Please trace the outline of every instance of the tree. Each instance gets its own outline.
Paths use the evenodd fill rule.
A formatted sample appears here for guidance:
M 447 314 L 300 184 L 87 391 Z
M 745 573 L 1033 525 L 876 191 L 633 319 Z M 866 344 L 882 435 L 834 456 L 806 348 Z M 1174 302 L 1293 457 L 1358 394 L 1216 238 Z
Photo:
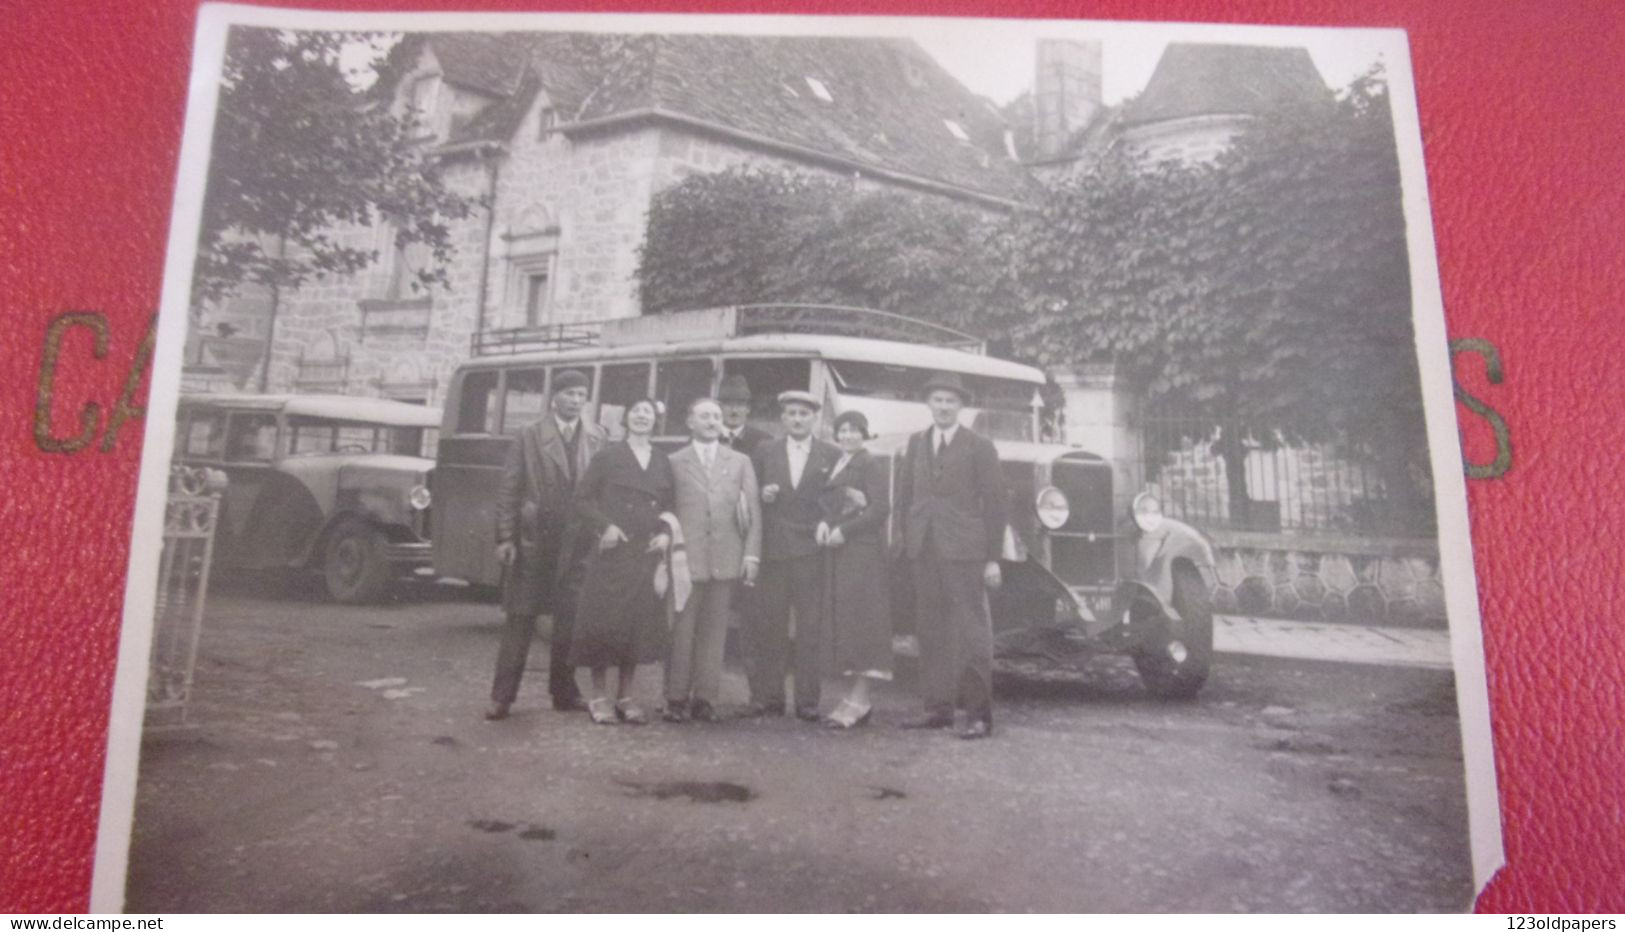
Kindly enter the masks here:
M 454 252 L 449 223 L 466 217 L 480 201 L 448 191 L 438 162 L 424 148 L 414 114 L 393 114 L 381 88 L 365 94 L 352 88 L 340 63 L 341 50 L 376 37 L 348 33 L 306 32 L 237 27 L 229 32 L 204 203 L 194 287 L 194 303 L 225 297 L 247 282 L 273 287 L 297 287 L 316 274 L 356 272 L 377 259 L 377 252 L 343 244 L 333 233 L 343 225 L 371 225 L 381 217 L 394 221 L 397 245 L 422 243 L 434 260 L 419 273 L 419 284 L 445 283 L 445 267 Z
M 719 173 L 693 175 L 656 195 L 652 203 L 638 273 L 640 296 L 645 314 L 739 303 L 787 302 L 845 304 L 899 312 L 981 334 L 997 333 L 999 312 L 1015 312 L 1008 218 L 935 197 L 894 190 L 860 190 L 842 180 L 796 172 L 738 168 Z
M 1255 446 L 1340 440 L 1349 458 L 1375 462 L 1400 513 L 1428 514 L 1429 478 L 1411 312 L 1406 234 L 1387 90 L 1375 71 L 1337 95 L 1290 105 L 1259 117 L 1214 164 L 1144 166 L 1119 150 L 1086 175 L 1056 184 L 1032 210 L 994 217 L 940 198 L 895 191 L 862 192 L 836 179 L 746 169 L 691 177 L 655 197 L 638 273 L 645 312 L 767 300 L 850 303 L 907 313 L 987 336 L 1001 354 L 1048 368 L 1095 360 L 1113 360 L 1149 406 L 1175 408 L 1191 419 L 1224 425 L 1216 446 L 1227 462 L 1232 506 L 1246 510 L 1243 458 Z
M 1109 358 L 1140 388 L 1144 402 L 1227 425 L 1218 447 L 1228 462 L 1233 502 L 1244 502 L 1243 444 L 1346 439 L 1353 453 L 1379 462 L 1391 495 L 1408 504 L 1425 493 L 1426 450 L 1411 314 L 1406 234 L 1388 95 L 1379 75 L 1373 72 L 1336 97 L 1290 105 L 1258 118 L 1213 165 L 1138 167 L 1119 154 L 1092 173 L 1060 186 L 1022 226 L 1018 273 L 1028 312 L 1015 328 L 1015 343 L 1045 364 Z

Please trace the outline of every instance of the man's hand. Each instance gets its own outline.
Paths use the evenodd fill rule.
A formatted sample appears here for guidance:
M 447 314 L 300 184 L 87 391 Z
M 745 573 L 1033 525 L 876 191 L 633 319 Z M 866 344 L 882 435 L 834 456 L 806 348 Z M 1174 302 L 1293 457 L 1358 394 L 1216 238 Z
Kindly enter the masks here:
M 605 530 L 601 536 L 599 543 L 599 551 L 607 551 L 627 541 L 626 535 L 615 525 L 611 524 Z
M 761 489 L 761 497 L 763 502 L 769 504 L 774 502 L 780 490 L 779 484 L 769 484 Z
M 759 568 L 759 564 L 757 560 L 747 558 L 744 562 L 742 567 L 743 581 L 743 586 L 752 587 L 756 584 Z
M 496 544 L 496 556 L 499 562 L 504 566 L 511 566 L 514 562 L 517 556 L 517 547 L 512 541 L 503 541 Z
M 998 561 L 988 561 L 984 570 L 984 585 L 990 590 L 997 590 L 1002 584 L 1002 573 L 1000 565 Z
M 670 546 L 671 538 L 669 534 L 664 533 L 656 535 L 651 539 L 646 551 L 648 553 L 664 552 Z
M 815 530 L 815 543 L 819 546 L 826 546 L 830 535 L 830 527 L 826 522 L 820 521 Z

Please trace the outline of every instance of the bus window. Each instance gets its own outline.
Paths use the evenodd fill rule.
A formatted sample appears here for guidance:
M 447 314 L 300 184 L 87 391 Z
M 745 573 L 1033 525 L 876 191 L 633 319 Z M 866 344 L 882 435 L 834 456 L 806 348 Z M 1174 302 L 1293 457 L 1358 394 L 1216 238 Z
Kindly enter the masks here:
M 547 374 L 545 369 L 514 369 L 507 372 L 502 421 L 502 432 L 511 435 L 517 434 L 521 428 L 540 419 L 547 412 L 546 380 Z
M 495 434 L 497 429 L 497 387 L 499 372 L 495 370 L 467 372 L 463 377 L 460 390 L 456 432 L 463 434 Z
M 597 421 L 606 431 L 611 441 L 621 440 L 625 436 L 624 421 L 625 411 L 634 402 L 649 395 L 650 364 L 644 362 L 634 363 L 608 364 L 603 366 L 599 392 Z
M 666 411 L 661 423 L 657 428 L 657 435 L 667 436 L 685 433 L 687 407 L 694 399 L 711 396 L 715 369 L 710 358 L 686 358 L 660 361 L 656 367 L 656 399 L 664 404 Z
M 310 420 L 302 418 L 289 418 L 289 455 L 321 454 L 333 452 L 336 448 L 335 436 L 335 426 L 332 422 Z
M 777 434 L 780 422 L 777 401 L 778 394 L 789 389 L 808 391 L 811 384 L 811 360 L 803 358 L 737 358 L 724 360 L 724 378 L 738 374 L 745 377 L 752 394 L 750 422 Z

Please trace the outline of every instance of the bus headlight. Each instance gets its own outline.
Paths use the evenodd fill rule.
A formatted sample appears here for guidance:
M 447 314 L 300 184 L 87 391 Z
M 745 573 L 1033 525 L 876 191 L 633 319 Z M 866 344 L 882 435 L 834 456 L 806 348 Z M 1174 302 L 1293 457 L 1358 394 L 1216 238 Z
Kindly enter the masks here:
M 1066 524 L 1070 516 L 1070 506 L 1065 494 L 1055 487 L 1051 486 L 1043 489 L 1036 498 L 1035 508 L 1039 522 L 1047 529 L 1057 530 Z
M 1153 532 L 1159 528 L 1163 520 L 1161 503 L 1151 492 L 1142 492 L 1133 499 L 1132 512 L 1133 518 L 1137 526 L 1144 532 Z
M 426 486 L 418 485 L 411 489 L 408 496 L 408 502 L 413 509 L 420 511 L 428 509 L 431 503 L 431 492 Z

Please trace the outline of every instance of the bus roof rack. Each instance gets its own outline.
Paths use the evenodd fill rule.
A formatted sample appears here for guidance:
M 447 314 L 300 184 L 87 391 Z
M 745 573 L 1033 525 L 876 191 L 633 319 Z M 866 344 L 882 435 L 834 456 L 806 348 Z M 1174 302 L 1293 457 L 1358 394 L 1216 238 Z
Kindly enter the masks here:
M 561 324 L 483 331 L 472 336 L 472 351 L 475 356 L 506 355 L 547 350 L 668 343 L 773 334 L 829 335 L 902 342 L 956 349 L 980 355 L 985 353 L 985 342 L 961 330 L 887 311 L 838 305 L 782 303 L 765 303 L 721 307 L 571 324 Z

